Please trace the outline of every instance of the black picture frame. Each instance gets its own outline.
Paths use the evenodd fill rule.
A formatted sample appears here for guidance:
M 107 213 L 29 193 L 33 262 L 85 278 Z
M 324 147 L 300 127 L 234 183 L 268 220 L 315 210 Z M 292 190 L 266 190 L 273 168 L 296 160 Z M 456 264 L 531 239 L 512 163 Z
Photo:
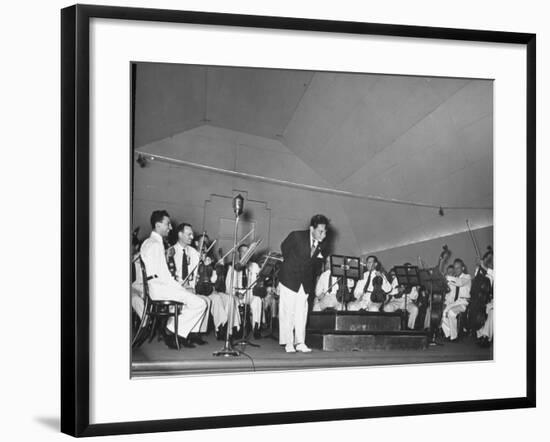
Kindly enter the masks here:
M 494 31 L 413 26 L 215 13 L 84 5 L 76 5 L 61 10 L 61 285 L 61 431 L 74 436 L 90 436 L 244 426 L 352 419 L 535 407 L 536 402 L 536 143 L 536 34 Z M 454 40 L 469 42 L 489 42 L 517 44 L 526 46 L 527 110 L 527 274 L 526 287 L 527 299 L 526 396 L 498 399 L 338 409 L 222 416 L 97 424 L 90 424 L 89 391 L 90 282 L 89 237 L 90 228 L 89 113 L 89 62 L 90 22 L 91 18 L 166 22 L 270 29 Z

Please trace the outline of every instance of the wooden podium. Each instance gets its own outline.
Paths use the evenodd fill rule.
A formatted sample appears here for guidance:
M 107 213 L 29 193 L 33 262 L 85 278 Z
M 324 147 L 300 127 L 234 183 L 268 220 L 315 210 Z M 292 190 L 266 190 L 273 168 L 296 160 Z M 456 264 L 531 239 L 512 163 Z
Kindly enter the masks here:
M 424 331 L 408 330 L 402 329 L 401 312 L 395 312 L 337 311 L 310 312 L 306 337 L 306 344 L 312 348 L 328 351 L 357 351 L 380 350 L 425 349 L 428 344 L 428 333 Z

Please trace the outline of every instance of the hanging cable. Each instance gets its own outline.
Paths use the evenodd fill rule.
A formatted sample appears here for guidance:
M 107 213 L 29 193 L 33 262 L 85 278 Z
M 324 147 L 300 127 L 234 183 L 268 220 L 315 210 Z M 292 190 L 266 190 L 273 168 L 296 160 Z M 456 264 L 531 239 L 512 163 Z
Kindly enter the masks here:
M 233 177 L 258 181 L 289 187 L 297 188 L 315 192 L 330 194 L 352 198 L 409 206 L 430 208 L 436 209 L 442 217 L 443 210 L 492 210 L 492 207 L 484 206 L 450 206 L 438 204 L 433 204 L 404 200 L 373 195 L 367 195 L 336 189 L 300 183 L 242 172 L 234 171 L 198 163 L 172 158 L 166 156 L 144 152 L 136 151 L 138 155 L 137 162 L 143 167 L 143 161 L 158 161 L 176 165 L 208 171 Z

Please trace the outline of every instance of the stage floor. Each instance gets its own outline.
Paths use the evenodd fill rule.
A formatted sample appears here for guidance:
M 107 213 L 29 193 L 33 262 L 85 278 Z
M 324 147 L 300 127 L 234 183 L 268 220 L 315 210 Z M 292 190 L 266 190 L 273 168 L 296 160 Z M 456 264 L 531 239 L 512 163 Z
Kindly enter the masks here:
M 204 339 L 209 343 L 192 349 L 184 348 L 178 351 L 170 349 L 162 342 L 145 343 L 139 348 L 133 350 L 132 377 L 164 376 L 209 373 L 298 369 L 331 368 L 346 366 L 394 365 L 416 363 L 431 363 L 473 361 L 491 361 L 493 357 L 493 347 L 481 348 L 475 344 L 473 338 L 467 337 L 456 343 L 445 343 L 440 346 L 431 346 L 424 350 L 387 350 L 340 352 L 331 352 L 316 350 L 306 354 L 301 353 L 287 354 L 272 337 L 255 340 L 251 338 L 251 342 L 260 345 L 260 347 L 245 346 L 247 347 L 236 346 L 236 349 L 242 349 L 246 353 L 236 357 L 217 357 L 212 354 L 223 347 L 223 342 L 216 340 L 212 333 Z

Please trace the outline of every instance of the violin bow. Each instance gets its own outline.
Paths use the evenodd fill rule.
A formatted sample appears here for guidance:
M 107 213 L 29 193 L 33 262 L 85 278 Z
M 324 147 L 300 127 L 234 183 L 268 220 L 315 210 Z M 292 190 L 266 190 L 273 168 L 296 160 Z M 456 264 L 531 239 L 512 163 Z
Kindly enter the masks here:
M 181 285 L 183 285 L 187 282 L 191 275 L 193 275 L 196 270 L 201 262 L 203 262 L 203 258 L 201 257 L 200 257 L 198 262 L 193 269 L 182 282 Z M 214 240 L 208 248 L 205 253 L 205 257 L 215 244 L 217 240 Z
M 216 264 L 220 264 L 224 262 L 224 259 L 228 256 L 234 251 L 235 247 L 232 247 L 225 255 L 218 260 Z M 248 236 L 250 236 L 254 231 L 254 229 L 253 229 L 238 242 L 237 247 L 241 247 L 240 246 Z

